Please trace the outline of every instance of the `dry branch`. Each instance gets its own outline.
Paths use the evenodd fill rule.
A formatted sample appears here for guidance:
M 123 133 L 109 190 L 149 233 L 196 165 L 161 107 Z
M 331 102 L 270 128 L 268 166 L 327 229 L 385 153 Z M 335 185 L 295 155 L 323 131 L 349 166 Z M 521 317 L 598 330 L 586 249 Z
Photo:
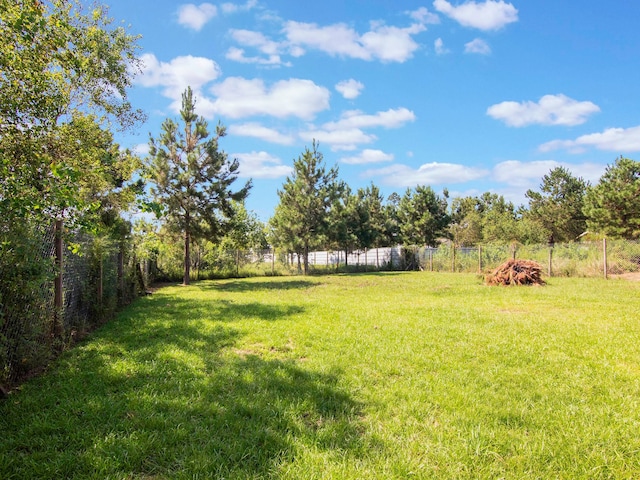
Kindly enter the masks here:
M 485 277 L 485 283 L 488 285 L 544 285 L 545 283 L 542 277 L 542 266 L 536 262 L 527 260 L 508 260 L 499 266 Z

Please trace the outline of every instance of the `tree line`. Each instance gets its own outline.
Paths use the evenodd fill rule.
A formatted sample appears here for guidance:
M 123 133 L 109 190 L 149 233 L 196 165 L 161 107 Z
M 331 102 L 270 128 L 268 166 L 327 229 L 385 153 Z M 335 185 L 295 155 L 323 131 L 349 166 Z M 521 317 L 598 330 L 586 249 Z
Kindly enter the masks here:
M 439 195 L 429 186 L 420 185 L 406 189 L 402 196 L 394 192 L 385 200 L 376 184 L 372 184 L 355 192 L 339 178 L 337 166 L 327 170 L 316 142 L 294 161 L 294 171 L 278 192 L 279 202 L 269 224 L 273 244 L 302 256 L 304 273 L 308 273 L 308 255 L 310 250 L 320 248 L 345 251 L 345 255 L 357 250 L 401 244 L 406 245 L 436 246 L 443 241 L 452 241 L 457 246 L 472 246 L 489 243 L 510 243 L 533 244 L 577 241 L 589 232 L 617 238 L 640 239 L 640 163 L 621 156 L 609 166 L 597 185 L 593 186 L 564 167 L 555 168 L 542 178 L 539 191 L 529 190 L 525 193 L 529 204 L 516 206 L 501 195 L 487 192 L 479 196 L 456 197 L 450 200 L 446 189 Z

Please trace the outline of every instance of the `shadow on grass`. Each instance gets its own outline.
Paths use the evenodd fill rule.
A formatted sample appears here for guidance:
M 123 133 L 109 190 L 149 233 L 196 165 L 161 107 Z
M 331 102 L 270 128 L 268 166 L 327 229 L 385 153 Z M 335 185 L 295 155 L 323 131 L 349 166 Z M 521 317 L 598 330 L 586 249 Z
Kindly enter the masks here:
M 362 448 L 361 407 L 341 386 L 339 373 L 326 374 L 305 370 L 297 361 L 267 357 L 234 350 L 243 334 L 227 322 L 189 320 L 189 308 L 199 315 L 206 306 L 190 303 L 160 297 L 136 304 L 85 344 L 63 356 L 54 370 L 26 385 L 0 405 L 0 478 L 255 478 L 277 474 L 279 467 L 292 462 L 301 451 L 338 451 L 355 457 Z M 228 316 L 230 310 L 240 310 L 234 318 L 283 316 L 283 312 L 249 303 L 218 306 L 212 318 Z M 184 310 L 180 317 L 172 314 L 173 308 Z
M 272 280 L 261 280 L 255 281 L 239 280 L 220 282 L 203 282 L 195 284 L 195 287 L 203 291 L 213 290 L 227 292 L 244 292 L 266 290 L 277 290 L 307 289 L 317 286 L 319 283 L 306 280 L 288 280 L 274 279 Z
M 170 322 L 176 319 L 176 323 L 172 328 L 179 328 L 181 321 L 200 320 L 218 322 L 234 322 L 248 319 L 272 321 L 283 320 L 304 312 L 304 308 L 296 305 L 279 304 L 269 304 L 252 301 L 233 301 L 226 299 L 195 299 L 173 296 L 155 295 L 146 299 L 149 307 L 154 309 L 154 319 Z M 146 312 L 140 318 L 141 328 L 154 329 L 157 324 L 146 322 Z

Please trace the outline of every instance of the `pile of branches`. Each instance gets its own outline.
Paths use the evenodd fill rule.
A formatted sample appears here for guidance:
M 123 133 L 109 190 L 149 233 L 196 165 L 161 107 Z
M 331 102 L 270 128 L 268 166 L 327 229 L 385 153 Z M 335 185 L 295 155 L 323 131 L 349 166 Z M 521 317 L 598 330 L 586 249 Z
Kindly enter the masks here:
M 524 260 L 508 260 L 499 266 L 485 277 L 485 283 L 488 285 L 544 285 L 545 283 L 542 277 L 542 266 L 534 261 Z

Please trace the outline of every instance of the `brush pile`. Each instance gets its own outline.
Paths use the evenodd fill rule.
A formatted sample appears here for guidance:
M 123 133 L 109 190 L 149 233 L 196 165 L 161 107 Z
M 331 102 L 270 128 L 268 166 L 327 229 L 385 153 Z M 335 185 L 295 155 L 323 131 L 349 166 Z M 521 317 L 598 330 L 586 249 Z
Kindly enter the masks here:
M 485 283 L 488 285 L 543 285 L 546 283 L 542 279 L 542 266 L 534 261 L 524 260 L 508 260 L 499 266 L 485 277 Z

